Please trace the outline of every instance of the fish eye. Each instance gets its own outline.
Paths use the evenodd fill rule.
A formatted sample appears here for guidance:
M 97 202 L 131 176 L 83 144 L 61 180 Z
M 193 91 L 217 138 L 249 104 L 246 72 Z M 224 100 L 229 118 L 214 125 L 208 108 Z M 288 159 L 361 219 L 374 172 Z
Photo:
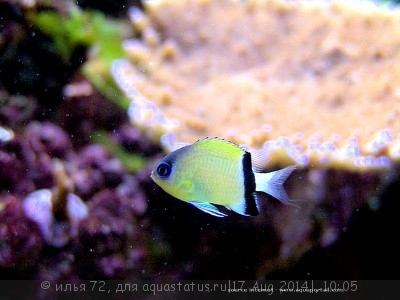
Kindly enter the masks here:
M 157 168 L 157 174 L 162 178 L 168 178 L 171 173 L 172 170 L 170 164 L 163 162 L 164 163 L 160 163 Z

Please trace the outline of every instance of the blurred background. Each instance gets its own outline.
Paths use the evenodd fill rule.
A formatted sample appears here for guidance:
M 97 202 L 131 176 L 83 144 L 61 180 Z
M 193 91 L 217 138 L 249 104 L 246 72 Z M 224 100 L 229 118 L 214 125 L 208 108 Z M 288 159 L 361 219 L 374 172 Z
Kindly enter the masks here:
M 260 216 L 249 218 L 234 214 L 226 218 L 215 218 L 166 194 L 149 177 L 151 168 L 164 154 L 159 144 L 149 138 L 130 122 L 127 112 L 129 101 L 113 80 L 110 71 L 113 60 L 124 57 L 123 40 L 137 36 L 128 18 L 128 10 L 133 7 L 143 10 L 141 1 L 124 0 L 70 1 L 18 0 L 0 0 L 0 279 L 78 280 L 83 279 L 150 279 L 154 280 L 217 279 L 399 279 L 400 251 L 397 241 L 400 224 L 400 173 L 396 163 L 387 169 L 364 171 L 306 167 L 297 169 L 284 186 L 299 207 L 285 206 L 272 198 L 265 198 Z M 384 5 L 395 7 L 395 3 L 385 1 Z

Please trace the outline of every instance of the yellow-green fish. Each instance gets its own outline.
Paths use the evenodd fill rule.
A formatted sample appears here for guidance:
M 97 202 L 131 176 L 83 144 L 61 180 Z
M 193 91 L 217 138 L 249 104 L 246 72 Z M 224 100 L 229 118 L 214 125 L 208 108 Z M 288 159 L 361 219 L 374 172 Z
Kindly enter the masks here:
M 285 204 L 289 204 L 290 200 L 283 187 L 283 183 L 295 168 L 293 165 L 274 172 L 266 173 L 259 173 L 253 170 L 251 154 L 238 145 L 223 139 L 215 138 L 205 138 L 194 143 L 175 150 L 163 158 L 154 168 L 151 173 L 151 178 L 165 191 L 176 198 L 189 203 L 201 210 L 217 217 L 223 217 L 228 216 L 215 205 L 221 205 L 242 215 L 254 216 L 259 214 L 257 193 L 262 192 L 267 193 Z

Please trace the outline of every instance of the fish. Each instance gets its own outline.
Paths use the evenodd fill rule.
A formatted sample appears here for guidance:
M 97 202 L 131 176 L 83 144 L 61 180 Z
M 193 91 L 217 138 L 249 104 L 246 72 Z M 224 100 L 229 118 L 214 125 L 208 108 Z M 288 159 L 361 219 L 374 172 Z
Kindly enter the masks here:
M 285 190 L 283 185 L 296 166 L 290 166 L 276 171 L 265 173 L 260 172 L 261 168 L 252 165 L 258 160 L 252 160 L 252 154 L 241 146 L 225 139 L 216 137 L 207 137 L 194 143 L 182 147 L 168 154 L 155 165 L 151 172 L 150 178 L 167 193 L 180 200 L 184 201 L 209 214 L 218 217 L 224 217 L 228 215 L 220 208 L 223 207 L 244 216 L 256 216 L 260 214 L 259 198 L 260 194 L 267 193 L 286 205 L 291 203 L 290 199 Z

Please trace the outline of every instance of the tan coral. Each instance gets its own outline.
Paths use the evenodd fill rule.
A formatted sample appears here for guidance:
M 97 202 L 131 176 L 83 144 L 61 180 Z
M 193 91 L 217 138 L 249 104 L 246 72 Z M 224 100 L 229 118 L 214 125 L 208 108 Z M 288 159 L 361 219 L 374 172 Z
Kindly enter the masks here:
M 247 146 L 251 149 L 263 149 L 266 155 L 265 166 L 295 164 L 358 170 L 385 168 L 400 157 L 400 88 L 398 84 L 400 80 L 400 12 L 365 3 L 354 6 L 345 3 L 269 1 L 200 1 L 149 1 L 146 15 L 139 14 L 137 10 L 132 11 L 131 18 L 143 38 L 125 43 L 128 59 L 116 61 L 113 67 L 114 78 L 126 94 L 134 101 L 129 112 L 133 122 L 144 129 L 153 137 L 162 141 L 167 150 L 172 150 L 182 143 L 191 143 L 206 136 L 219 136 Z

